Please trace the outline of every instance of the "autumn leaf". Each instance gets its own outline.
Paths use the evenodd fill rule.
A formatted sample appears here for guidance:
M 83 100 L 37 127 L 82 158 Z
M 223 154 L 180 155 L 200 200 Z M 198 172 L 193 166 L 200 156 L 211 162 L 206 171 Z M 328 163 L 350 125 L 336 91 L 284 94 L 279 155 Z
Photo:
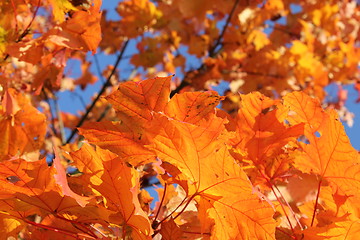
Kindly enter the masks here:
M 308 142 L 300 142 L 302 151 L 295 161 L 295 164 L 298 169 L 306 173 L 316 173 L 328 181 L 330 181 L 341 189 L 342 194 L 350 195 L 359 187 L 358 173 L 360 169 L 358 167 L 359 159 L 359 155 L 356 150 L 352 147 L 341 123 L 338 119 L 337 113 L 333 111 L 324 112 L 320 107 L 319 103 L 315 105 L 315 101 L 301 92 L 289 94 L 285 104 L 293 111 L 293 115 L 290 121 L 293 122 L 296 115 L 296 122 L 303 121 L 305 124 L 305 135 Z M 307 107 L 314 105 L 313 110 L 308 112 Z M 306 106 L 304 109 L 302 106 Z
M 236 239 L 240 236 L 243 238 L 274 239 L 274 223 L 272 218 L 273 212 L 272 208 L 268 205 L 260 200 L 257 195 L 252 194 L 252 186 L 245 174 L 229 154 L 227 148 L 224 144 L 226 136 L 224 126 L 225 120 L 217 118 L 211 118 L 205 125 L 197 126 L 184 122 L 169 120 L 164 117 L 160 117 L 158 126 L 162 128 L 154 138 L 154 142 L 151 146 L 162 160 L 170 163 L 179 168 L 181 172 L 187 176 L 189 184 L 193 185 L 189 192 L 189 196 L 199 202 L 202 200 L 209 202 L 211 206 L 206 211 L 208 216 L 200 221 L 207 221 L 206 218 L 214 219 L 215 225 L 212 231 L 213 239 Z M 254 217 L 262 215 L 261 219 Z M 231 185 L 231 188 L 226 188 L 227 185 Z M 249 212 L 249 208 L 254 211 Z
M 124 31 L 124 35 L 130 38 L 136 37 L 139 34 L 143 33 L 146 29 L 150 27 L 156 22 L 155 19 L 161 16 L 161 11 L 158 10 L 153 2 L 145 0 L 129 0 L 120 2 L 116 9 L 117 12 L 123 17 L 121 21 L 121 25 Z
M 93 202 L 84 208 L 77 203 L 75 199 L 79 201 L 87 198 L 78 196 L 73 193 L 69 194 L 70 190 L 66 185 L 66 180 L 62 179 L 55 180 L 54 176 L 59 175 L 58 171 L 63 171 L 59 176 L 66 177 L 65 173 L 63 169 L 56 170 L 55 167 L 49 167 L 45 160 L 34 162 L 30 162 L 20 159 L 2 162 L 0 176 L 1 176 L 0 201 L 0 211 L 5 213 L 1 215 L 2 224 L 6 224 L 7 229 L 11 231 L 13 237 L 16 233 L 15 230 L 19 228 L 25 229 L 38 224 L 31 217 L 37 215 L 44 218 L 51 216 L 57 218 L 57 224 L 38 225 L 41 226 L 47 226 L 47 229 L 51 229 L 56 232 L 62 229 L 63 233 L 68 232 L 71 236 L 77 235 L 77 232 L 81 233 L 85 225 L 89 222 L 99 222 L 104 224 L 104 220 L 107 220 L 109 213 L 94 204 Z M 14 225 L 9 225 L 12 221 Z M 73 222 L 78 228 L 74 227 Z M 65 196 L 70 194 L 71 197 Z
M 62 22 L 64 21 L 65 14 L 69 11 L 77 11 L 78 9 L 73 6 L 70 0 L 49 0 L 53 8 L 54 19 L 57 21 Z
M 131 235 L 133 239 L 150 239 L 152 231 L 148 217 L 141 208 L 137 196 L 139 193 L 139 188 L 138 175 L 135 169 L 127 166 L 117 155 L 105 150 L 99 148 L 93 149 L 90 145 L 84 144 L 81 149 L 71 154 L 74 161 L 79 170 L 89 178 L 90 184 L 93 188 L 101 194 L 105 207 L 114 213 L 109 216 L 109 220 L 114 224 L 121 227 L 123 234 L 127 234 Z
M 211 91 L 206 92 L 191 92 L 180 94 L 175 95 L 171 100 L 165 107 L 164 112 L 167 116 L 178 120 L 195 124 L 200 125 L 203 120 L 209 118 L 214 111 L 214 107 L 218 105 L 223 98 L 218 95 L 218 93 Z
M 3 139 L 0 144 L 0 160 L 17 156 L 21 156 L 29 154 L 35 154 L 35 156 L 28 156 L 31 158 L 36 158 L 37 153 L 42 145 L 45 137 L 46 125 L 45 116 L 36 109 L 31 104 L 25 96 L 13 89 L 8 89 L 3 99 L 3 106 L 0 110 L 0 130 L 3 134 Z
M 170 219 L 170 220 L 163 223 L 162 223 L 160 232 L 162 236 L 162 239 L 167 240 L 173 239 L 174 240 L 180 239 L 182 235 L 182 231 L 175 223 L 173 219 Z
M 277 153 L 283 146 L 303 133 L 303 128 L 302 123 L 294 126 L 285 126 L 284 121 L 288 111 L 276 102 L 258 93 L 253 93 L 248 95 L 242 95 L 241 106 L 235 119 L 237 137 L 231 140 L 234 148 L 245 151 L 249 154 L 246 157 L 259 164 L 267 158 L 276 156 Z
M 170 90 L 170 81 L 171 77 L 157 77 L 155 78 L 139 82 L 129 82 L 120 85 L 118 89 L 112 94 L 106 97 L 106 98 L 114 107 L 118 115 L 119 119 L 127 125 L 134 124 L 143 126 L 152 119 L 152 113 L 154 112 L 162 111 L 167 103 L 169 98 Z
M 84 136 L 88 139 L 88 142 L 109 150 L 119 155 L 122 159 L 122 161 L 126 161 L 135 166 L 149 162 L 153 161 L 155 157 L 154 153 L 145 148 L 142 144 L 146 143 L 141 133 L 138 137 L 134 135 L 133 130 L 125 125 L 121 123 L 115 122 L 102 122 L 100 123 L 88 123 L 83 125 L 79 130 L 80 134 Z
M 78 203 L 80 206 L 85 207 L 89 200 L 88 198 L 81 196 L 80 196 L 72 191 L 69 186 L 67 180 L 67 178 L 65 170 L 62 164 L 56 148 L 54 148 L 55 157 L 53 161 L 54 167 L 58 173 L 54 175 L 55 182 L 62 188 L 62 193 L 65 195 L 75 199 Z
M 138 83 L 136 82 L 128 82 L 119 86 L 118 90 L 113 93 L 106 98 L 114 107 L 120 120 L 118 123 L 105 122 L 90 124 L 86 124 L 79 129 L 81 134 L 87 138 L 89 142 L 119 154 L 122 158 L 135 166 L 154 160 L 154 154 L 150 151 L 142 146 L 148 144 L 149 140 L 146 135 L 146 128 L 148 128 L 154 112 L 163 111 L 168 101 L 170 91 L 169 87 L 170 83 L 170 77 L 159 77 Z
M 67 21 L 61 24 L 60 27 L 61 31 L 57 33 L 56 37 L 63 38 L 69 48 L 80 49 L 84 51 L 90 51 L 94 54 L 101 40 L 101 25 L 100 27 L 101 12 L 99 11 L 101 4 L 101 0 L 97 0 L 93 6 L 87 11 L 79 11 L 75 12 L 71 18 Z

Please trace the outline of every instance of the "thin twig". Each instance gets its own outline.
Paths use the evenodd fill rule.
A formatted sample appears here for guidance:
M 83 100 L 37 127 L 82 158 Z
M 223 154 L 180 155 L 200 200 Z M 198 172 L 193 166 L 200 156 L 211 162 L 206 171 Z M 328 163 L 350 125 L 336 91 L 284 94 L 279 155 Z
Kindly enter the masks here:
M 320 193 L 321 188 L 322 180 L 320 180 L 318 185 L 318 189 L 315 202 L 314 207 L 313 214 L 312 218 L 310 227 L 311 226 L 312 227 L 314 223 L 315 218 L 317 211 Z
M 157 219 L 161 210 L 165 197 L 167 188 L 167 184 L 165 182 L 164 187 L 163 194 L 160 204 L 158 208 L 158 210 L 155 216 L 154 221 L 155 223 Z
M 111 86 L 111 83 L 110 82 L 113 75 L 115 74 L 117 67 L 119 64 L 122 58 L 128 44 L 129 40 L 127 40 L 124 44 L 121 51 L 111 72 L 107 79 L 107 81 L 103 84 L 102 88 L 99 92 L 97 96 L 93 101 L 91 105 L 90 105 L 85 113 L 76 126 L 71 133 L 71 134 L 67 140 L 66 143 L 70 143 L 73 138 L 77 132 L 79 127 L 83 124 L 92 110 L 95 106 L 97 102 L 100 98 L 107 88 L 107 87 Z
M 232 17 L 239 2 L 239 0 L 236 0 L 229 14 L 225 24 L 222 30 L 222 31 L 216 41 L 214 46 L 210 49 L 209 54 L 210 57 L 213 57 L 217 55 L 218 51 L 216 53 L 215 51 L 217 47 L 221 44 L 221 42 L 226 30 L 227 29 Z
M 19 42 L 29 33 L 30 29 L 31 26 L 35 18 L 40 7 L 40 4 L 41 0 L 38 0 L 38 1 L 35 11 L 31 20 L 28 25 L 24 30 L 22 33 L 15 42 L 17 43 Z M 4 61 L 8 60 L 6 59 L 11 55 L 7 54 L 6 55 L 3 59 L 3 61 Z

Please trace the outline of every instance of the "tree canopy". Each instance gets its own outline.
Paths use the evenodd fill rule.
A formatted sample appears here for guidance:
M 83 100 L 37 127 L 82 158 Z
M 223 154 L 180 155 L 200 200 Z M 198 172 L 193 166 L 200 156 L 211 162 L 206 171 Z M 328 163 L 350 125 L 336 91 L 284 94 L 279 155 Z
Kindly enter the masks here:
M 114 9 L 103 10 L 101 0 L 7 0 L 0 3 L 0 161 L 0 239 L 215 239 L 223 240 L 234 239 L 329 239 L 334 240 L 357 239 L 360 228 L 360 160 L 358 151 L 352 147 L 341 121 L 351 121 L 351 115 L 344 105 L 347 96 L 343 86 L 349 84 L 360 90 L 359 59 L 360 5 L 354 0 L 301 1 L 295 0 L 126 0 L 117 2 Z M 67 107 L 59 104 L 60 93 L 66 91 L 79 95 L 92 84 L 98 84 L 100 89 L 78 114 L 68 113 Z M 324 87 L 331 84 L 337 85 L 336 101 L 329 101 Z M 100 63 L 106 58 L 115 60 L 103 69 Z

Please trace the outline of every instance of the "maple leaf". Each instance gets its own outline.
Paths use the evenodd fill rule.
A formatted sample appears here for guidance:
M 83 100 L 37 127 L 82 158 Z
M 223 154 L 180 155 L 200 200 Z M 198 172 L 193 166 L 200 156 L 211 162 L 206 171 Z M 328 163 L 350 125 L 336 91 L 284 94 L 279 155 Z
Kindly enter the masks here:
M 159 120 L 158 128 L 161 128 L 154 138 L 154 142 L 151 146 L 162 160 L 170 163 L 179 168 L 182 173 L 186 175 L 191 186 L 188 194 L 198 202 L 203 201 L 209 202 L 211 206 L 206 211 L 208 215 L 199 221 L 207 222 L 206 217 L 215 220 L 215 225 L 212 231 L 213 239 L 239 239 L 241 238 L 274 239 L 275 223 L 272 218 L 273 212 L 272 208 L 268 205 L 260 200 L 257 195 L 252 193 L 252 186 L 245 174 L 229 154 L 227 148 L 224 144 L 225 136 L 221 136 L 224 130 L 224 119 L 212 118 L 206 125 L 198 126 L 183 122 L 170 120 L 162 116 Z M 260 219 L 255 216 L 262 216 Z M 226 186 L 232 186 L 228 189 Z
M 117 123 L 106 122 L 90 124 L 86 124 L 79 130 L 81 134 L 87 138 L 89 142 L 110 150 L 122 157 L 127 161 L 135 166 L 148 162 L 154 159 L 154 154 L 142 146 L 149 143 L 144 130 L 148 128 L 154 112 L 163 111 L 165 106 L 168 101 L 170 90 L 170 77 L 157 77 L 146 81 L 138 82 L 128 82 L 119 86 L 117 90 L 106 98 L 113 106 L 121 122 Z
M 54 177 L 56 183 L 60 186 L 61 186 L 63 194 L 70 197 L 74 198 L 79 204 L 79 205 L 83 207 L 87 204 L 89 199 L 85 197 L 80 196 L 72 191 L 69 186 L 67 180 L 67 178 L 65 170 L 61 163 L 57 150 L 54 148 L 55 157 L 53 161 L 54 167 L 56 169 L 57 173 Z
M 205 92 L 192 92 L 180 94 L 175 95 L 171 100 L 165 107 L 164 112 L 168 117 L 176 119 L 180 121 L 187 122 L 198 125 L 201 125 L 201 122 L 209 118 L 214 111 L 214 107 L 216 107 L 224 97 L 220 97 L 217 92 L 211 91 Z
M 1 217 L 4 225 L 12 221 L 16 226 L 7 226 L 8 230 L 12 229 L 11 233 L 16 234 L 18 230 L 31 227 L 31 225 L 51 229 L 56 232 L 62 230 L 62 232 L 72 235 L 83 232 L 82 230 L 88 222 L 100 222 L 105 225 L 104 220 L 107 220 L 109 213 L 93 202 L 85 207 L 80 206 L 77 202 L 84 203 L 88 198 L 80 196 L 76 196 L 76 194 L 72 193 L 64 179 L 65 175 L 65 171 L 61 166 L 53 167 L 49 167 L 45 160 L 34 162 L 27 162 L 21 159 L 14 159 L 16 160 L 2 162 L 0 174 L 1 178 L 0 199 L 0 211 L 7 213 Z M 38 224 L 30 217 L 37 215 L 41 218 L 45 218 L 51 216 L 57 219 L 54 224 Z M 78 229 L 72 225 L 75 224 Z M 56 157 L 55 161 L 59 161 Z
M 208 210 L 208 216 L 201 220 L 207 222 L 206 218 L 215 219 L 214 236 L 218 234 L 222 238 L 234 238 L 238 235 L 247 236 L 257 236 L 261 239 L 268 237 L 273 238 L 274 224 L 272 217 L 273 212 L 271 207 L 261 201 L 256 194 L 252 194 L 252 186 L 244 173 L 229 154 L 224 143 L 231 134 L 226 132 L 224 125 L 228 120 L 215 117 L 214 107 L 218 104 L 221 98 L 215 92 L 195 93 L 188 93 L 177 95 L 169 103 L 167 95 L 169 91 L 165 89 L 169 82 L 169 78 L 157 78 L 138 83 L 123 83 L 116 92 L 107 98 L 113 105 L 122 123 L 138 126 L 139 130 L 150 132 L 148 139 L 150 149 L 155 151 L 161 159 L 174 165 L 186 176 L 189 183 L 189 195 L 197 201 L 211 201 L 211 206 Z M 254 216 L 250 216 L 246 213 L 252 204 L 258 204 L 258 208 L 253 212 Z M 234 223 L 239 225 L 230 234 L 222 230 L 224 226 L 233 227 Z M 258 213 L 265 217 L 259 222 L 254 219 Z M 249 225 L 261 227 L 256 234 L 254 228 L 248 229 Z M 224 187 L 229 184 L 233 187 L 224 193 Z M 215 163 L 217 168 L 211 168 Z M 154 90 L 150 95 L 150 89 Z M 124 105 L 125 101 L 129 105 Z M 242 196 L 239 201 L 238 196 Z M 142 127 L 146 124 L 147 128 Z
M 348 198 L 346 214 L 352 212 L 349 219 L 339 219 L 339 217 L 334 218 L 335 223 L 331 226 L 327 224 L 326 230 L 320 228 L 308 230 L 310 234 L 314 230 L 317 234 L 318 239 L 323 239 L 323 237 L 335 237 L 339 231 L 352 236 L 352 225 L 356 230 L 358 227 L 358 216 L 357 211 L 348 211 L 357 205 L 358 198 L 356 193 L 360 187 L 359 182 L 360 162 L 359 153 L 352 147 L 341 123 L 338 119 L 337 113 L 332 109 L 326 112 L 322 110 L 318 101 L 301 92 L 289 93 L 285 98 L 284 105 L 289 107 L 292 112 L 289 122 L 301 122 L 305 123 L 305 130 L 304 134 L 306 138 L 304 142 L 298 142 L 301 148 L 294 161 L 294 166 L 301 171 L 305 173 L 312 173 L 318 175 L 317 183 L 318 187 L 313 212 L 307 215 L 313 215 L 309 226 L 314 226 L 315 219 L 319 220 L 323 212 L 316 214 L 320 201 L 324 201 L 323 196 L 324 187 L 328 184 L 332 187 L 333 191 L 332 195 L 334 199 L 325 201 L 327 205 L 332 204 L 336 205 L 337 209 L 333 211 L 338 213 L 343 201 L 338 201 L 340 195 Z M 304 234 L 307 234 L 305 230 Z
M 295 139 L 304 133 L 304 127 L 302 123 L 294 124 L 294 126 L 289 126 L 284 123 L 289 109 L 284 107 L 277 101 L 269 98 L 259 93 L 252 93 L 247 95 L 241 95 L 240 107 L 237 114 L 228 127 L 228 130 L 235 131 L 235 137 L 229 141 L 233 147 L 231 151 L 233 156 L 238 160 L 248 166 L 252 171 L 247 171 L 253 183 L 264 182 L 266 187 L 269 187 L 267 180 L 271 179 L 273 181 L 276 179 L 280 180 L 282 176 L 286 176 L 291 167 L 290 163 L 292 159 L 289 153 L 282 148 L 288 144 L 297 140 Z
M 88 142 L 109 150 L 119 155 L 122 159 L 122 161 L 126 161 L 135 166 L 149 162 L 153 161 L 155 157 L 154 153 L 150 151 L 143 146 L 145 140 L 142 138 L 142 134 L 138 136 L 134 136 L 133 129 L 128 127 L 122 123 L 114 122 L 107 122 L 106 121 L 99 123 L 92 123 L 90 122 L 85 124 L 79 129 L 79 133 L 87 138 Z
M 2 160 L 16 156 L 20 156 L 36 152 L 39 150 L 43 143 L 46 130 L 46 125 L 45 116 L 32 106 L 26 97 L 22 94 L 13 89 L 8 89 L 3 98 L 2 105 L 3 103 L 2 109 L 0 109 L 0 130 L 3 134 L 3 139 L 0 144 L 0 160 Z
M 360 169 L 358 166 L 359 162 L 359 154 L 351 145 L 349 140 L 340 121 L 338 120 L 337 113 L 333 111 L 324 112 L 321 108 L 317 100 L 312 99 L 305 94 L 300 92 L 287 94 L 284 104 L 289 106 L 290 110 L 294 111 L 292 118 L 288 120 L 292 122 L 297 122 L 301 121 L 305 123 L 305 135 L 309 143 L 299 142 L 303 152 L 295 159 L 295 166 L 300 170 L 306 173 L 316 173 L 326 180 L 331 182 L 340 188 L 343 194 L 351 195 L 356 188 L 359 187 L 358 173 Z M 307 110 L 312 107 L 312 111 Z
M 182 235 L 182 230 L 177 226 L 172 218 L 170 220 L 163 223 L 162 223 L 160 232 L 162 236 L 162 239 L 167 240 L 173 239 L 174 240 L 180 239 Z
M 90 51 L 94 54 L 101 40 L 101 28 L 100 24 L 101 16 L 100 8 L 101 4 L 101 0 L 96 0 L 87 12 L 85 11 L 78 11 L 74 13 L 70 19 L 63 23 L 59 26 L 61 30 L 54 29 L 54 39 L 59 38 L 64 40 L 60 40 L 67 45 L 67 47 L 75 49 L 81 49 L 84 51 Z
M 119 119 L 127 125 L 136 124 L 142 125 L 148 123 L 148 121 L 152 119 L 152 113 L 154 112 L 162 111 L 167 103 L 169 98 L 170 90 L 170 81 L 171 77 L 158 77 L 139 82 L 129 82 L 120 85 L 118 89 L 112 94 L 105 98 L 112 104 L 118 115 Z
M 124 35 L 130 38 L 136 37 L 139 34 L 145 32 L 147 28 L 151 27 L 156 21 L 155 19 L 159 17 L 161 13 L 156 7 L 156 6 L 153 2 L 146 0 L 128 0 L 120 2 L 116 9 L 117 12 L 123 17 L 120 22 L 124 32 Z
M 105 207 L 114 212 L 109 217 L 109 221 L 114 224 L 122 227 L 123 236 L 128 234 L 131 235 L 132 239 L 150 239 L 152 231 L 148 217 L 141 208 L 139 201 L 137 196 L 139 192 L 139 185 L 137 172 L 132 168 L 127 166 L 117 155 L 112 153 L 109 151 L 98 148 L 95 151 L 90 145 L 84 144 L 81 149 L 75 152 L 71 153 L 71 155 L 78 169 L 89 178 L 91 186 L 100 193 L 103 199 Z

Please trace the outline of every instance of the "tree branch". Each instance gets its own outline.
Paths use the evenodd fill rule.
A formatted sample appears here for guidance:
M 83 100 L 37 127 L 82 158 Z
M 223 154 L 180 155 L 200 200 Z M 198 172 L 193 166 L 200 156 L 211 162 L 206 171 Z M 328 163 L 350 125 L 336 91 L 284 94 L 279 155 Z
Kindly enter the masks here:
M 37 15 L 38 11 L 40 7 L 41 0 L 38 0 L 38 1 L 35 11 L 31 20 L 27 26 L 22 33 L 15 42 L 17 43 L 21 41 L 30 31 L 30 28 L 34 20 Z M 4 62 L 5 60 L 6 62 L 7 58 L 11 55 L 7 54 L 6 55 L 3 59 Z
M 212 57 L 216 56 L 218 52 L 219 51 L 215 51 L 217 47 L 221 44 L 222 39 L 227 29 L 232 17 L 239 2 L 239 0 L 236 0 L 229 14 L 225 24 L 222 30 L 222 31 L 216 41 L 214 45 L 209 51 L 209 56 Z
M 97 96 L 93 101 L 92 103 L 88 108 L 85 113 L 76 126 L 72 131 L 65 144 L 70 143 L 73 138 L 78 131 L 78 129 L 85 121 L 92 110 L 95 106 L 97 102 L 100 98 L 107 88 L 107 87 L 111 86 L 110 82 L 112 77 L 115 73 L 118 66 L 123 56 L 128 44 L 129 40 L 127 40 L 124 44 L 120 53 L 116 61 L 113 69 L 108 77 L 106 82 L 103 85 Z
M 225 24 L 220 34 L 212 47 L 209 48 L 209 57 L 213 58 L 214 57 L 219 53 L 220 49 L 217 52 L 216 50 L 220 45 L 222 41 L 224 35 L 228 27 L 232 17 L 233 16 L 237 6 L 238 5 L 240 0 L 235 0 L 235 2 L 229 14 Z M 186 74 L 179 86 L 170 93 L 170 97 L 172 98 L 175 94 L 180 92 L 181 90 L 190 84 L 187 80 L 186 82 L 187 77 Z M 201 71 L 205 69 L 205 65 L 203 62 L 200 67 L 196 70 Z

